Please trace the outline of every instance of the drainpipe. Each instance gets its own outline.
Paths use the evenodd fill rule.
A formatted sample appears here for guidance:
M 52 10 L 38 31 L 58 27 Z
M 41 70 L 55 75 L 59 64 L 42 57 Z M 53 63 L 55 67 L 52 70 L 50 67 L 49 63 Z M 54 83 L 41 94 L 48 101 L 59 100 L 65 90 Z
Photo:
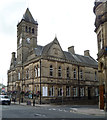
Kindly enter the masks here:
M 80 85 L 79 73 L 79 65 L 78 67 L 78 87 L 79 91 L 78 89 L 79 95 L 78 93 L 79 96 L 78 96 L 80 100 Z

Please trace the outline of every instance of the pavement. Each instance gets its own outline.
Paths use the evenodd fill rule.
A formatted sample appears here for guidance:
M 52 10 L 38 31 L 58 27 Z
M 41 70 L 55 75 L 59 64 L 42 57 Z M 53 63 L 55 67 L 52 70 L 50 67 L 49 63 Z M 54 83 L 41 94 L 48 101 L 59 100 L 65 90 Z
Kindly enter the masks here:
M 107 116 L 107 112 L 105 112 L 105 111 L 98 108 L 97 106 L 93 105 L 94 106 L 90 105 L 71 105 L 70 112 L 78 113 L 83 114 L 90 115 L 101 116 L 105 116 L 103 117 Z M 35 104 L 34 108 L 35 107 L 38 107 L 39 105 L 39 107 L 52 106 L 51 104 Z M 28 104 L 26 103 L 20 103 L 20 105 L 22 105 L 26 106 Z M 12 102 L 12 104 L 16 104 L 19 105 L 19 102 L 14 102 L 16 103 Z M 32 104 L 28 106 L 33 106 L 33 104 Z M 54 104 L 54 106 L 55 106 L 55 105 Z M 62 106 L 63 106 L 63 105 L 62 104 Z

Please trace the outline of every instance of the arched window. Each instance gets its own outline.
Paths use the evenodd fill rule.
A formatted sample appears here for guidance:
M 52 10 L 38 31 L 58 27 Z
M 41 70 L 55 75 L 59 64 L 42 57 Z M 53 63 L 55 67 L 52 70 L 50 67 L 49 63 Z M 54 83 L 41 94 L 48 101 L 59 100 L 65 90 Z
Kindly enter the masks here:
M 29 33 L 31 33 L 31 27 L 29 27 Z
M 27 68 L 26 73 L 26 79 L 30 78 L 29 77 L 29 70 Z
M 58 71 L 58 77 L 61 77 L 61 66 L 59 66 Z
M 34 28 L 32 28 L 32 32 L 34 35 Z
M 28 29 L 26 25 L 25 31 L 28 32 L 28 30 L 26 29 Z
M 38 71 L 38 77 L 40 77 L 40 69 L 39 65 L 37 69 Z
M 50 77 L 53 77 L 53 67 L 54 66 L 50 65 Z
M 20 80 L 20 72 L 18 72 L 18 80 Z
M 35 77 L 37 77 L 37 70 L 36 65 L 34 69 L 35 73 Z

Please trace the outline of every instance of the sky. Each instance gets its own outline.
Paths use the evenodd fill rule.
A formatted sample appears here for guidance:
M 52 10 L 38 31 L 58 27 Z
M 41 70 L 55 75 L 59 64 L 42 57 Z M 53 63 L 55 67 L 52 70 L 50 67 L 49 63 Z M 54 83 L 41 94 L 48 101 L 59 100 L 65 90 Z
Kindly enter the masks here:
M 68 47 L 73 46 L 74 46 L 75 52 L 77 54 L 84 55 L 84 50 L 90 50 L 90 55 L 95 59 L 97 59 L 97 42 L 96 33 L 94 32 L 95 26 L 94 27 L 95 16 L 93 12 L 94 2 L 93 0 L 4 0 L 0 1 L 0 53 L 0 83 L 7 85 L 7 71 L 9 70 L 11 58 L 11 53 L 17 51 L 17 25 L 19 21 L 23 18 L 22 17 L 28 7 L 34 19 L 37 20 L 38 24 L 38 44 L 43 46 L 49 43 L 54 40 L 55 36 L 57 36 L 57 38 L 61 46 L 64 51 L 68 51 Z

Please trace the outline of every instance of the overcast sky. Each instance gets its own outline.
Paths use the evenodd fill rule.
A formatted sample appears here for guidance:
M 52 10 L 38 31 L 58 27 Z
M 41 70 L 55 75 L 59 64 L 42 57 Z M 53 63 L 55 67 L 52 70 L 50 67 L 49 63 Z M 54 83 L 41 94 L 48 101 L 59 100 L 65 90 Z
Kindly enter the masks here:
M 28 7 L 34 18 L 38 23 L 38 44 L 43 46 L 52 41 L 56 35 L 59 42 L 61 46 L 64 51 L 67 51 L 68 47 L 73 46 L 74 46 L 76 54 L 79 54 L 84 55 L 84 50 L 90 50 L 90 55 L 95 59 L 97 59 L 97 42 L 96 35 L 94 31 L 95 27 L 94 26 L 95 16 L 93 12 L 94 1 L 92 0 L 4 0 L 0 1 L 0 53 L 0 82 L 3 82 L 6 86 L 7 82 L 7 71 L 10 67 L 11 55 L 12 52 L 16 52 L 17 48 L 17 26 L 18 22 L 22 19 L 23 15 Z

